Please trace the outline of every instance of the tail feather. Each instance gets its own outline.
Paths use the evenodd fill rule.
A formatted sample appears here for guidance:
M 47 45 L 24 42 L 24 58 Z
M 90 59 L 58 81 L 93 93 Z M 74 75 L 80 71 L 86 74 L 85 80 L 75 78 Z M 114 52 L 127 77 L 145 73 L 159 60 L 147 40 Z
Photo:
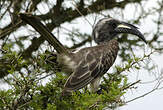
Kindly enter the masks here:
M 57 52 L 57 53 L 62 54 L 62 53 L 67 54 L 69 54 L 69 52 L 57 39 L 43 23 L 42 24 L 39 18 L 30 14 L 24 13 L 20 13 L 19 15 L 21 19 L 27 23 L 28 24 L 32 26 L 36 31 L 40 33 L 40 35 L 41 35 L 54 47 Z

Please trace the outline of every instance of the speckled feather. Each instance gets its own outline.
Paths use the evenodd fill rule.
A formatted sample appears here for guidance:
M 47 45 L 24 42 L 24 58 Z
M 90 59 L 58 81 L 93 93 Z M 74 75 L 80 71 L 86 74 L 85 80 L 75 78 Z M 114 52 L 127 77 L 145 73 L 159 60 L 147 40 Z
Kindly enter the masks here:
M 71 92 L 72 90 L 76 90 L 81 88 L 85 86 L 90 83 L 96 91 L 98 87 L 100 80 L 101 76 L 107 72 L 114 62 L 117 56 L 118 49 L 118 43 L 116 40 L 112 40 L 119 34 L 122 33 L 126 33 L 136 35 L 146 43 L 147 43 L 143 35 L 138 29 L 138 28 L 131 24 L 124 22 L 111 18 L 104 18 L 99 21 L 95 26 L 92 33 L 92 37 L 94 41 L 98 44 L 97 46 L 85 48 L 80 50 L 77 52 L 69 52 L 56 38 L 36 17 L 29 14 L 19 14 L 20 18 L 24 21 L 29 24 L 37 30 L 42 36 L 46 36 L 46 40 L 53 45 L 57 52 L 57 60 L 60 65 L 66 68 L 64 71 L 71 74 L 67 80 L 64 88 L 63 93 L 67 92 Z
M 100 77 L 104 75 L 102 74 L 105 74 L 113 64 L 117 56 L 118 51 L 119 47 L 118 46 L 118 42 L 115 40 L 111 40 L 109 41 L 104 43 L 96 46 L 92 47 L 85 48 L 80 50 L 71 57 L 72 61 L 75 62 L 74 69 L 74 71 L 67 80 L 65 84 L 64 92 L 65 91 L 70 91 L 79 89 L 94 81 L 97 77 Z M 71 68 L 72 65 L 67 65 Z

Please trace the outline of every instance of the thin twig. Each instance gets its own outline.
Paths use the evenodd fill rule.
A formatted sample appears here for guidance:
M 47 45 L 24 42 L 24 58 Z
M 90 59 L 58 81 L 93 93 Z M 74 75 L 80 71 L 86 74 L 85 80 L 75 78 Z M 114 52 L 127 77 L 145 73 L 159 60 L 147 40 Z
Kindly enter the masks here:
M 126 87 L 122 88 L 122 91 L 125 90 L 138 83 L 140 83 L 141 80 L 139 80 L 131 84 Z
M 92 28 L 93 26 L 89 21 L 80 11 L 75 4 L 72 3 L 79 14 L 84 17 L 85 20 L 89 23 Z M 76 3 L 74 0 L 73 1 Z
M 151 93 L 159 89 L 157 88 L 160 86 L 161 82 L 159 81 L 152 90 L 144 94 L 130 100 L 125 102 L 126 103 L 128 103 L 141 98 L 146 96 Z

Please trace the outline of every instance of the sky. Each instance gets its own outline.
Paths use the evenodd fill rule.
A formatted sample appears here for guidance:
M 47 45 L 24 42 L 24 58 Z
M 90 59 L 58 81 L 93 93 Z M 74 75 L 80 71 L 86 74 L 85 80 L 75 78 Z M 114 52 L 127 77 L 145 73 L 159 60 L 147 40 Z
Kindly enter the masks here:
M 145 110 L 143 109 L 152 110 L 162 110 L 163 94 L 163 89 L 161 89 L 149 94 L 149 95 L 146 96 L 131 102 L 130 102 L 123 106 L 118 108 L 118 110 Z M 162 62 L 163 60 L 163 55 L 161 55 L 155 54 L 151 56 L 152 62 L 150 60 L 149 63 L 157 66 L 155 70 L 150 73 L 144 70 L 136 71 L 137 72 L 132 71 L 131 73 L 128 73 L 128 76 L 129 82 L 134 82 L 138 80 L 142 80 L 140 81 L 145 82 L 151 81 L 155 79 L 155 73 L 159 76 L 160 73 L 163 68 L 161 60 Z M 74 27 L 79 27 L 81 33 L 82 32 L 90 33 L 92 32 L 92 28 L 90 24 L 86 21 L 88 20 L 91 24 L 94 19 L 93 19 L 92 15 L 86 17 L 87 20 L 83 17 L 75 20 L 71 26 L 69 23 L 66 23 L 62 25 L 62 26 L 67 28 L 71 30 Z M 140 84 L 136 85 L 137 89 L 135 90 L 129 91 L 125 94 L 124 98 L 126 102 L 127 101 L 139 96 L 140 96 L 150 91 L 154 88 L 157 83 L 157 81 L 153 83 L 144 84 Z M 154 33 L 156 28 L 156 26 L 153 22 L 152 20 L 156 19 L 158 17 L 154 15 L 153 16 L 149 16 L 145 21 L 141 21 L 141 24 L 137 27 L 139 27 L 141 32 L 143 33 L 147 32 Z M 139 8 L 135 9 L 132 5 L 127 5 L 129 6 L 125 7 L 125 12 L 123 20 L 129 20 L 134 19 L 132 14 L 136 12 L 135 11 L 139 14 L 140 11 Z M 146 4 L 145 3 L 143 9 L 147 11 L 147 10 L 152 7 L 157 7 L 157 3 L 152 0 L 148 0 L 150 1 Z M 150 47 L 148 45 L 144 45 L 146 55 L 150 51 L 151 51 Z M 141 56 L 144 54 L 143 51 L 135 50 L 135 52 L 136 54 Z M 111 17 L 121 20 L 122 20 L 121 16 L 117 14 Z M 64 44 L 64 41 L 67 40 L 63 38 L 64 34 L 61 39 L 60 37 L 60 41 Z M 110 14 L 111 13 L 112 14 L 113 12 L 103 12 L 104 15 Z M 120 63 L 117 58 L 115 65 Z M 151 33 L 151 35 L 149 35 L 147 39 L 153 37 Z M 100 16 L 98 16 L 98 19 L 103 18 Z M 133 15 L 135 16 L 137 16 L 137 15 Z M 162 41 L 163 39 L 163 38 L 161 39 Z
M 120 110 L 145 110 L 143 109 L 152 110 L 162 110 L 163 96 L 163 89 L 156 91 L 146 96 L 131 102 L 127 103 L 126 105 L 119 108 L 117 109 Z M 138 84 L 137 86 L 138 88 L 137 89 L 132 91 L 128 91 L 124 98 L 126 102 L 127 101 L 130 100 L 147 92 L 153 89 L 153 88 L 157 82 L 153 83 L 145 84 Z M 72 27 L 79 27 L 81 33 L 82 32 L 91 33 L 92 31 L 92 27 L 84 17 L 81 17 L 72 22 L 74 23 L 73 24 L 65 23 L 62 25 L 60 26 L 65 27 L 71 30 L 74 28 Z M 128 74 L 128 77 L 130 82 L 133 82 L 139 79 L 145 82 L 153 80 L 155 77 L 154 75 L 150 75 L 147 71 L 141 70 L 139 71 L 134 73 L 134 71 L 130 72 L 133 74 Z M 153 24 L 152 20 L 155 19 L 154 16 L 149 16 L 145 22 L 142 21 L 141 25 L 139 27 L 141 32 L 145 33 L 146 32 L 151 32 L 155 31 L 156 26 Z M 160 73 L 163 68 L 162 64 L 163 60 L 163 55 L 154 54 L 153 56 L 152 54 L 152 63 L 158 66 L 157 68 L 158 69 L 152 72 L 156 72 Z M 124 19 L 122 20 L 126 20 L 135 19 L 131 17 L 133 17 L 133 14 L 136 10 L 138 14 L 140 12 L 139 8 L 135 9 L 132 5 L 127 5 L 129 6 L 125 7 L 125 12 Z M 157 6 L 156 2 L 153 2 L 154 0 L 149 0 L 148 4 L 145 4 L 144 10 L 148 10 L 148 8 L 153 7 L 157 7 Z M 65 34 L 64 33 L 67 31 L 62 31 L 64 32 L 60 34 L 63 34 L 63 37 L 60 37 L 59 39 L 63 44 L 65 43 L 69 45 L 71 45 L 71 43 L 67 41 Z M 44 10 L 46 14 L 46 6 L 40 5 L 39 8 L 40 10 Z M 93 20 L 92 15 L 91 16 L 87 16 L 86 19 L 88 19 L 93 25 Z M 119 20 L 123 19 L 120 17 L 122 16 L 117 14 L 111 17 L 118 18 Z M 148 45 L 145 45 L 145 49 L 147 52 L 150 51 Z M 102 13 L 106 15 L 109 13 L 109 14 L 114 12 L 112 12 L 107 11 Z M 4 85 L 0 87 L 1 88 L 5 89 L 8 88 L 6 85 Z M 117 58 L 115 65 L 120 63 Z M 102 18 L 102 16 L 98 16 L 98 19 Z M 56 31 L 55 29 L 53 33 L 56 34 L 57 29 Z M 142 55 L 142 51 L 138 53 L 138 54 Z M 137 77 L 137 74 L 139 74 L 139 77 Z M 95 45 L 94 42 L 93 45 Z M 91 45 L 86 45 L 89 46 Z M 149 25 L 150 23 L 150 27 Z

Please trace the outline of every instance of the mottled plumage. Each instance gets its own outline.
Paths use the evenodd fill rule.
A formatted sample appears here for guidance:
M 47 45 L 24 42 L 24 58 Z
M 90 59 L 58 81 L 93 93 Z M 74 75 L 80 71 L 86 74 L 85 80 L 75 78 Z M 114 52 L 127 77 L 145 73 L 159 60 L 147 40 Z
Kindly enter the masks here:
M 146 42 L 143 36 L 137 29 L 137 27 L 127 23 L 121 22 L 117 20 L 110 18 L 105 18 L 103 19 L 102 19 L 98 22 L 93 30 L 92 36 L 94 40 L 98 45 L 93 47 L 90 47 L 82 49 L 75 53 L 74 53 L 70 56 L 63 57 L 65 62 L 63 63 L 67 64 L 68 70 L 72 69 L 72 73 L 67 80 L 64 86 L 63 94 L 64 93 L 69 92 L 80 89 L 84 87 L 88 84 L 90 83 L 92 91 L 94 92 L 98 90 L 100 79 L 109 69 L 113 64 L 117 56 L 117 55 L 119 48 L 118 43 L 114 38 L 120 33 L 127 33 L 134 34 L 138 36 L 144 41 Z M 66 62 L 68 58 L 69 60 L 70 61 Z
M 103 44 L 102 44 L 92 47 L 85 48 L 80 50 L 76 53 L 73 53 L 72 57 L 71 55 L 71 59 L 74 63 L 74 66 L 72 67 L 75 67 L 72 74 L 70 76 L 65 84 L 65 90 L 68 91 L 76 90 L 81 88 L 85 86 L 90 83 L 97 78 L 103 76 L 103 74 L 107 72 L 110 67 L 111 67 L 114 62 L 116 58 L 119 47 L 118 48 L 118 43 L 116 40 L 112 40 L 107 42 Z M 72 66 L 71 64 L 70 66 Z
M 84 48 L 80 50 L 77 52 L 69 52 L 56 38 L 38 19 L 38 18 L 33 16 L 29 14 L 20 14 L 21 19 L 35 28 L 40 34 L 46 38 L 49 43 L 51 43 L 56 50 L 58 54 L 57 55 L 57 60 L 62 67 L 64 67 L 64 71 L 71 74 L 67 80 L 64 86 L 63 95 L 67 93 L 70 93 L 71 91 L 80 89 L 86 86 L 86 85 L 90 83 L 92 91 L 97 91 L 101 77 L 106 73 L 113 64 L 117 56 L 118 51 L 119 47 L 118 46 L 118 42 L 113 38 L 116 38 L 118 34 L 123 33 L 127 33 L 132 34 L 137 36 L 141 39 L 146 43 L 147 43 L 144 37 L 138 29 L 138 28 L 128 23 L 122 22 L 118 20 L 111 18 L 105 18 L 100 20 L 96 25 L 93 30 L 92 35 L 93 40 L 99 45 L 91 47 Z

